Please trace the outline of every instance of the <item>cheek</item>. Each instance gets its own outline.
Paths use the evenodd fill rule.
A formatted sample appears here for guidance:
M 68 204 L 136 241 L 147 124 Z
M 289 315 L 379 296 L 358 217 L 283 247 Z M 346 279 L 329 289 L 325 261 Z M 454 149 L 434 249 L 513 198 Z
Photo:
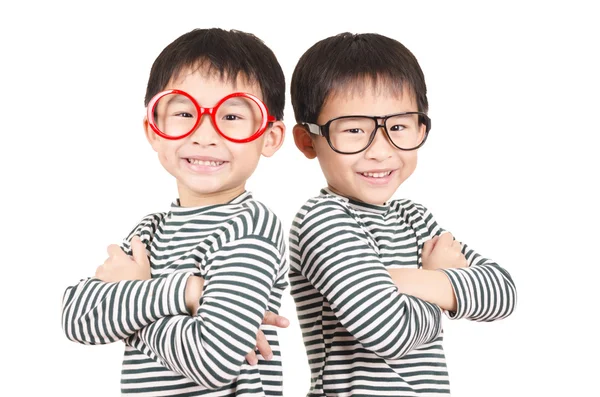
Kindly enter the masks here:
M 161 144 L 157 147 L 157 151 L 160 161 L 165 165 L 169 163 L 173 163 L 173 162 L 178 160 L 177 151 L 177 146 L 170 144 L 172 142 L 161 142 Z
M 238 144 L 232 143 L 231 145 L 227 145 L 227 149 L 232 160 L 232 165 L 235 172 L 234 174 L 245 179 L 249 178 L 256 168 L 261 158 L 261 153 L 262 145 L 252 143 Z
M 417 161 L 417 152 L 415 151 L 410 151 L 412 152 L 407 152 L 402 154 L 401 159 L 403 164 L 403 168 L 407 170 L 412 172 L 416 167 Z
M 261 145 L 258 144 L 258 142 L 242 143 L 241 144 L 233 143 L 228 142 L 226 146 L 226 150 L 231 157 L 237 163 L 247 164 L 252 162 L 255 158 L 260 157 L 261 151 Z
M 322 168 L 328 179 L 337 179 L 342 178 L 347 175 L 354 173 L 354 166 L 355 160 L 349 155 L 341 155 L 334 152 L 329 153 L 320 155 L 318 158 Z

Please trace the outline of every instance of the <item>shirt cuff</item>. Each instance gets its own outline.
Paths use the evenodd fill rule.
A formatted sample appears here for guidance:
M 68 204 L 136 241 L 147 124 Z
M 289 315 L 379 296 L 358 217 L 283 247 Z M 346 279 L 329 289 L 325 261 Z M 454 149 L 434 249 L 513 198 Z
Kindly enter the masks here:
M 455 295 L 457 304 L 456 311 L 443 310 L 449 319 L 461 319 L 467 316 L 471 303 L 468 289 L 465 282 L 466 273 L 464 272 L 468 269 L 456 268 L 448 268 L 439 270 L 446 274 L 450 281 Z
M 161 300 L 160 304 L 168 315 L 189 315 L 186 305 L 185 298 L 185 290 L 188 278 L 194 273 L 188 272 L 176 272 L 165 277 L 165 284 L 161 296 Z

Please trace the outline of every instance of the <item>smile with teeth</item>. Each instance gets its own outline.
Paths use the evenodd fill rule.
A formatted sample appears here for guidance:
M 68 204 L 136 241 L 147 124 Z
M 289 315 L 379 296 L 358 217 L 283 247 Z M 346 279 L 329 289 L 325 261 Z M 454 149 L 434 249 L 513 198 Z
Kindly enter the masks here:
M 212 166 L 214 167 L 219 166 L 225 163 L 224 161 L 216 161 L 200 160 L 188 158 L 187 160 L 190 164 L 206 166 Z
M 375 172 L 377 173 L 369 172 L 361 172 L 360 174 L 366 177 L 377 178 L 382 178 L 387 176 L 391 174 L 392 171 L 388 171 L 384 172 Z

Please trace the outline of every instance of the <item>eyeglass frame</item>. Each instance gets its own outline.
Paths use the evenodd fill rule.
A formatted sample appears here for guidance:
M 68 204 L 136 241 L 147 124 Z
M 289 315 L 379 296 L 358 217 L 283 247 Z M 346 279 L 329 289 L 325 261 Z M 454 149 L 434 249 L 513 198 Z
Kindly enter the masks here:
M 378 130 L 379 130 L 382 126 L 386 136 L 393 146 L 400 150 L 407 151 L 415 150 L 421 147 L 427 139 L 431 126 L 431 119 L 425 112 L 401 112 L 382 116 L 350 115 L 342 116 L 332 119 L 321 125 L 314 123 L 301 122 L 299 124 L 306 128 L 312 134 L 325 137 L 332 150 L 340 154 L 356 154 L 365 151 L 372 143 Z M 334 147 L 330 139 L 329 130 L 331 123 L 337 120 L 358 117 L 372 119 L 375 123 L 375 127 L 370 136 L 368 143 L 363 149 L 352 152 L 344 152 L 339 150 Z M 387 129 L 386 123 L 389 118 L 405 115 L 410 115 L 415 114 L 419 115 L 419 124 L 425 124 L 426 128 L 424 137 L 419 145 L 409 149 L 402 148 L 395 144 Z M 380 125 L 379 120 L 383 120 Z M 422 118 L 424 122 L 420 122 Z
M 276 121 L 276 118 L 270 114 L 265 104 L 257 97 L 251 94 L 242 92 L 236 92 L 223 97 L 213 108 L 201 107 L 195 99 L 188 93 L 184 91 L 175 89 L 169 89 L 157 93 L 149 102 L 147 108 L 147 119 L 151 128 L 155 133 L 163 138 L 171 140 L 177 140 L 185 138 L 193 133 L 198 127 L 204 115 L 208 114 L 215 129 L 219 135 L 228 140 L 235 143 L 245 143 L 253 141 L 260 137 L 266 130 L 270 124 Z M 226 101 L 235 97 L 244 97 L 248 98 L 257 104 L 261 112 L 262 120 L 260 127 L 254 134 L 247 138 L 239 139 L 232 138 L 224 134 L 219 128 L 215 118 L 216 110 Z M 154 115 L 158 101 L 168 95 L 182 95 L 189 99 L 196 108 L 198 115 L 195 125 L 185 134 L 174 137 L 163 133 L 157 125 Z

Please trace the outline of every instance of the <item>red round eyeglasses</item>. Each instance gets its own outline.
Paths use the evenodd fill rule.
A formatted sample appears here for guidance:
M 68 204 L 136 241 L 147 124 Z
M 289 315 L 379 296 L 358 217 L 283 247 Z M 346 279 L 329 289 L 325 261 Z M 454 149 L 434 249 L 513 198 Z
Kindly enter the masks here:
M 163 138 L 173 140 L 182 139 L 192 134 L 198 127 L 204 114 L 208 114 L 216 131 L 224 138 L 235 143 L 245 143 L 255 140 L 265 132 L 269 123 L 276 121 L 275 117 L 269 114 L 266 105 L 254 95 L 240 92 L 233 93 L 223 98 L 212 108 L 201 107 L 193 97 L 185 91 L 172 89 L 160 92 L 153 97 L 147 107 L 147 118 L 150 126 L 155 133 Z

